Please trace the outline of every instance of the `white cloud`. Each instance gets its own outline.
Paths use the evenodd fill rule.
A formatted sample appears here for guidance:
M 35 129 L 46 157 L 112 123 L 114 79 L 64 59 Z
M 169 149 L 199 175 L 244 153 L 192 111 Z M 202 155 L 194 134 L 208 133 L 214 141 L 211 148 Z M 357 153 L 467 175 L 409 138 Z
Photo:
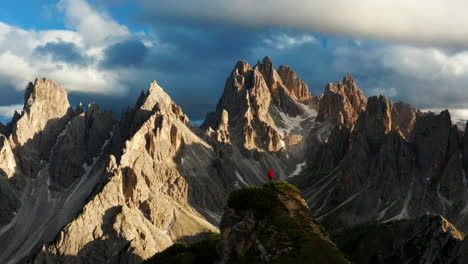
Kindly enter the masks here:
M 100 13 L 90 7 L 88 3 L 84 0 L 60 0 L 58 4 L 58 8 L 65 13 L 66 22 L 67 26 L 77 31 L 84 39 L 86 43 L 91 45 L 102 44 L 106 44 L 124 39 L 130 35 L 129 31 L 127 27 L 119 24 L 113 20 L 107 15 L 104 13 Z
M 13 116 L 15 111 L 21 112 L 22 108 L 23 110 L 23 105 L 21 105 L 17 104 L 19 105 L 1 106 L 0 107 L 0 117 L 2 117 L 6 119 L 11 119 Z
M 468 108 L 468 57 L 468 51 L 461 50 L 457 52 L 436 48 L 417 47 L 406 45 L 393 45 L 389 44 L 369 45 L 365 42 L 360 46 L 340 46 L 335 49 L 333 65 L 335 70 L 344 74 L 353 74 L 359 76 L 364 76 L 367 87 L 363 87 L 368 95 L 384 94 L 389 97 L 394 97 L 408 102 L 419 108 L 442 108 L 463 109 Z
M 20 90 L 24 89 L 28 83 L 36 78 L 45 77 L 58 82 L 67 90 L 83 92 L 118 95 L 124 93 L 127 88 L 122 83 L 123 78 L 128 74 L 103 69 L 98 65 L 103 58 L 103 50 L 107 47 L 130 36 L 127 27 L 120 25 L 107 16 L 101 14 L 92 8 L 85 0 L 61 0 L 58 5 L 65 16 L 67 26 L 73 30 L 44 30 L 40 31 L 26 30 L 0 22 L 0 78 Z M 36 48 L 47 43 L 59 41 L 71 43 L 78 48 L 79 52 L 92 59 L 89 64 L 79 65 L 69 62 L 55 61 L 49 56 L 40 56 L 35 52 Z
M 384 49 L 383 52 L 382 63 L 387 67 L 393 69 L 401 74 L 414 76 L 415 75 L 419 78 L 428 78 L 432 79 L 443 78 L 449 78 L 468 77 L 468 51 L 463 51 L 453 54 L 449 54 L 440 49 L 432 48 L 419 48 L 408 46 L 394 46 Z
M 366 37 L 382 39 L 401 40 L 428 45 L 448 45 L 468 47 L 468 34 L 466 34 L 468 2 L 464 0 L 428 0 L 424 1 L 416 0 L 358 0 L 354 1 L 344 0 L 239 0 L 235 1 L 227 0 L 157 0 L 139 0 L 144 6 L 148 16 L 161 17 L 208 20 L 252 26 L 286 26 L 354 37 Z
M 264 44 L 275 48 L 279 50 L 284 50 L 300 46 L 304 44 L 311 43 L 317 43 L 317 39 L 313 36 L 312 35 L 304 34 L 296 36 L 289 35 L 285 33 L 279 33 L 281 34 L 277 34 L 264 38 L 263 40 Z

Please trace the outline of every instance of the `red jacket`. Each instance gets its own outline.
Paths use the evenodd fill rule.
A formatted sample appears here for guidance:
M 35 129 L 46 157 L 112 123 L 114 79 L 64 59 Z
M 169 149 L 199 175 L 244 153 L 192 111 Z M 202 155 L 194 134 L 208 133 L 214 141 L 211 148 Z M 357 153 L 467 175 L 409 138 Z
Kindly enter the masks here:
M 272 179 L 274 178 L 274 174 L 273 170 L 269 170 L 268 175 L 269 178 Z

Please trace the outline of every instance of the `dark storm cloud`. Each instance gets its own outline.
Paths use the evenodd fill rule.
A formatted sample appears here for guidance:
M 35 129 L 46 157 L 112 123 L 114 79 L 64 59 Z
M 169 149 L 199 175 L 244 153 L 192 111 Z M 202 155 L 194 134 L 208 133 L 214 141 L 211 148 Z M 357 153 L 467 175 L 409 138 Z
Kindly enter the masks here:
M 127 41 L 120 42 L 110 46 L 104 51 L 104 60 L 101 65 L 106 68 L 129 67 L 136 67 L 141 66 L 145 58 L 148 53 L 148 48 L 139 40 L 125 40 Z
M 238 60 L 243 59 L 251 61 L 252 51 L 259 39 L 257 32 L 230 29 L 195 27 L 185 27 L 178 25 L 153 26 L 157 40 L 153 45 L 143 46 L 142 41 L 136 41 L 120 43 L 106 49 L 104 62 L 100 65 L 109 69 L 118 69 L 123 70 L 127 68 L 139 71 L 133 80 L 127 80 L 132 90 L 128 93 L 138 95 L 142 89 L 146 89 L 152 80 L 156 80 L 164 88 L 177 104 L 181 106 L 191 119 L 204 119 L 206 113 L 214 110 L 217 102 L 222 93 L 226 79 Z M 255 57 L 254 61 L 262 58 L 260 57 Z
M 57 41 L 55 42 L 49 42 L 43 45 L 36 47 L 34 51 L 36 54 L 44 56 L 50 56 L 53 61 L 70 63 L 75 64 L 83 65 L 87 64 L 91 59 L 86 56 L 82 55 L 78 47 L 74 43 L 61 41 Z
M 463 0 L 442 1 L 438 0 L 428 0 L 424 2 L 424 12 L 421 12 L 421 4 L 417 1 L 398 0 L 388 1 L 361 1 L 357 4 L 348 0 L 292 0 L 288 1 L 280 0 L 238 0 L 234 1 L 224 0 L 176 0 L 138 0 L 143 7 L 142 12 L 144 17 L 151 20 L 162 19 L 169 21 L 192 21 L 216 24 L 225 24 L 256 28 L 273 26 L 280 27 L 288 26 L 294 28 L 350 37 L 401 41 L 426 45 L 453 46 L 467 48 L 468 37 L 464 26 L 468 21 L 464 11 L 468 6 L 467 2 Z M 386 10 L 382 14 L 381 10 Z
M 24 102 L 24 90 L 18 91 L 12 83 L 5 77 L 0 74 L 0 105 L 4 105 L 21 104 Z M 26 88 L 26 82 L 24 87 Z

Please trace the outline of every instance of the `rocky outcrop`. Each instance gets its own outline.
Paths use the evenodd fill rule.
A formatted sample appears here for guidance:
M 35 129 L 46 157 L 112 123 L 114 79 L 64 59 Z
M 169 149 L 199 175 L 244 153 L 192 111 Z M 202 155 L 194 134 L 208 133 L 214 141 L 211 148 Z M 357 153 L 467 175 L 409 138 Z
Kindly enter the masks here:
M 238 190 L 232 193 L 228 201 L 228 207 L 225 211 L 221 224 L 221 237 L 218 248 L 221 258 L 221 263 L 270 262 L 325 263 L 349 263 L 336 247 L 322 228 L 311 216 L 305 202 L 298 194 L 298 190 L 294 187 L 283 182 L 272 182 L 258 188 L 246 188 Z
M 227 111 L 223 110 L 221 119 L 217 129 L 215 130 L 211 129 L 211 126 L 207 131 L 207 135 L 212 137 L 216 139 L 216 141 L 225 144 L 232 144 L 231 139 L 230 141 L 229 126 L 229 115 Z
M 321 122 L 327 119 L 331 119 L 335 122 L 347 125 L 348 127 L 352 127 L 358 118 L 361 111 L 365 110 L 367 100 L 362 91 L 357 86 L 354 80 L 351 76 L 345 76 L 342 82 L 328 84 L 320 98 L 319 108 L 317 117 L 317 121 Z

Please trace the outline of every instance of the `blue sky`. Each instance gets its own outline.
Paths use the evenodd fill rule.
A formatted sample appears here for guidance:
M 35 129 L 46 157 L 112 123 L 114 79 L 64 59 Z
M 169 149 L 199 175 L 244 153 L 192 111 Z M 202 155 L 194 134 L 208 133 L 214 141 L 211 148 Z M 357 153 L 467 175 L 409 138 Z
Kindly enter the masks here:
M 400 0 L 388 1 L 366 1 L 324 0 L 309 1 L 305 0 L 240 0 L 236 1 L 218 0 L 154 0 L 18 0 L 0 2 L 0 121 L 7 122 L 15 109 L 20 109 L 23 102 L 23 92 L 28 82 L 40 77 L 46 77 L 56 81 L 68 90 L 71 103 L 75 107 L 80 101 L 85 104 L 95 101 L 105 108 L 119 112 L 134 103 L 141 90 L 146 89 L 152 80 L 157 80 L 176 102 L 181 105 L 192 120 L 202 120 L 207 112 L 213 111 L 224 86 L 224 82 L 237 60 L 243 59 L 253 64 L 267 55 L 272 57 L 275 67 L 284 64 L 291 66 L 303 80 L 308 83 L 313 95 L 319 95 L 327 83 L 341 80 L 344 75 L 352 74 L 367 96 L 385 94 L 393 101 L 404 100 L 422 109 L 451 109 L 455 118 L 468 119 L 468 19 L 464 14 L 468 7 L 464 1 L 426 0 L 423 11 L 417 1 Z

